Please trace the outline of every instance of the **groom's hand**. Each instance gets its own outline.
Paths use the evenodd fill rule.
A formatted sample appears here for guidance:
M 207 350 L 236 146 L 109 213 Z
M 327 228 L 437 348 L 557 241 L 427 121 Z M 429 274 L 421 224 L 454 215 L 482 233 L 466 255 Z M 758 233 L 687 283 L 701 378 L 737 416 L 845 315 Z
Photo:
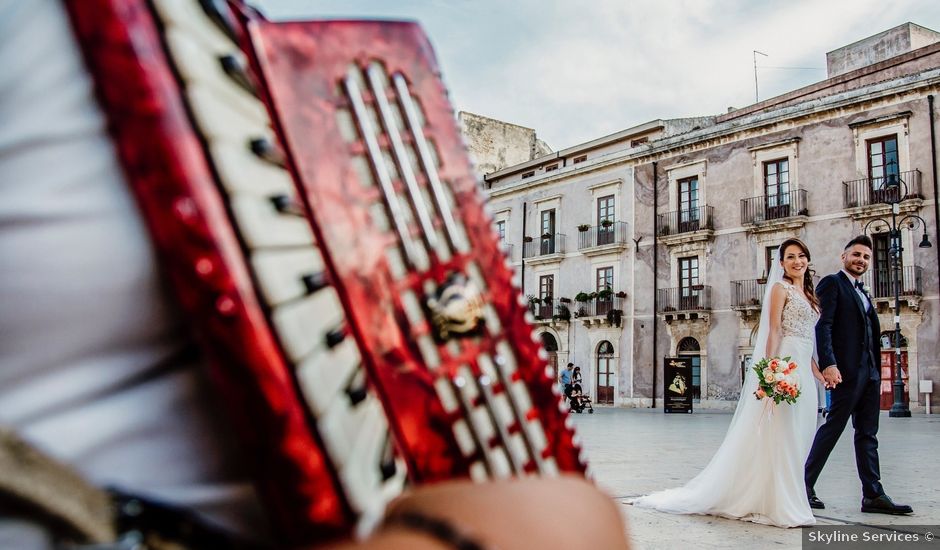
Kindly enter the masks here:
M 827 388 L 835 388 L 838 384 L 842 382 L 842 378 L 839 370 L 836 365 L 832 365 L 825 368 L 822 372 L 822 374 L 826 384 L 825 384 Z

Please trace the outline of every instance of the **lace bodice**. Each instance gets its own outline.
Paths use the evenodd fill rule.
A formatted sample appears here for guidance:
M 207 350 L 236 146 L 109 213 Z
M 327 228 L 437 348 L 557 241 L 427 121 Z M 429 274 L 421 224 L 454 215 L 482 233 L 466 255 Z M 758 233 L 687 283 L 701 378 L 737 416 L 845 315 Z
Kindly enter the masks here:
M 818 319 L 819 315 L 802 295 L 792 285 L 781 283 L 786 290 L 788 296 L 783 309 L 782 324 L 782 337 L 788 336 L 814 339 L 815 331 L 815 325 Z

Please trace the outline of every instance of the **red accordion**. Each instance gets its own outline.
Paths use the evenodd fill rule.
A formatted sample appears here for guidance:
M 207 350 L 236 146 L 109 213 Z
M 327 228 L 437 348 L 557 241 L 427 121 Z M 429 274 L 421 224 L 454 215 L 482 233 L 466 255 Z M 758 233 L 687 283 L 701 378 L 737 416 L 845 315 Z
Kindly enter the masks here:
M 212 375 L 244 437 L 271 520 L 287 544 L 302 544 L 369 529 L 404 486 L 461 477 L 476 479 L 583 471 L 585 466 L 567 416 L 491 226 L 428 41 L 415 23 L 348 22 L 270 23 L 242 4 L 205 0 L 69 0 L 69 10 L 127 174 L 175 291 L 213 365 Z

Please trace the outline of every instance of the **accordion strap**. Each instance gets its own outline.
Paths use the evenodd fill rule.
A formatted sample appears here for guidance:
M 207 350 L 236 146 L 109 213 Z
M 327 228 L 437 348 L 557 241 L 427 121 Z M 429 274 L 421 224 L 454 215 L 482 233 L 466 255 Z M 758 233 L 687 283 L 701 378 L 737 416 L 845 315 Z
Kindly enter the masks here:
M 46 455 L 21 438 L 10 429 L 0 427 L 0 508 L 5 510 L 9 507 L 33 514 L 39 514 L 58 530 L 92 543 L 113 542 L 116 538 L 112 500 L 109 493 L 91 484 L 71 468 Z

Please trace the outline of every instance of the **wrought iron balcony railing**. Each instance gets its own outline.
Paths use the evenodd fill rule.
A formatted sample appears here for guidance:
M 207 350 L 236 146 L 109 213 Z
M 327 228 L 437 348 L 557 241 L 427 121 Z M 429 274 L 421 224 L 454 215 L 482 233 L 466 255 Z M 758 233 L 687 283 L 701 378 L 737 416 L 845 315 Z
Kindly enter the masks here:
M 612 222 L 606 225 L 603 224 L 591 227 L 585 231 L 579 231 L 578 245 L 578 249 L 582 250 L 614 244 L 625 244 L 627 239 L 627 226 L 626 222 Z
M 690 312 L 697 311 L 710 311 L 712 306 L 711 301 L 711 287 L 704 285 L 693 285 L 686 287 L 676 287 L 659 289 L 657 298 L 658 306 L 658 313 Z
M 623 311 L 623 307 L 624 297 L 613 295 L 605 298 L 596 298 L 583 302 L 576 301 L 571 304 L 573 308 L 573 312 L 576 317 L 585 317 L 606 316 L 610 311 L 615 310 Z
M 766 284 L 766 279 L 751 279 L 743 280 L 731 281 L 731 305 L 732 309 L 743 309 L 760 308 L 764 293 Z
M 871 299 L 889 299 L 894 297 L 894 272 L 890 269 L 876 269 L 868 272 L 862 276 L 862 280 L 870 289 Z M 912 296 L 923 297 L 923 268 L 919 266 L 902 266 L 900 272 L 901 276 L 899 296 L 903 298 Z
M 803 189 L 776 195 L 767 195 L 741 199 L 741 221 L 743 225 L 755 224 L 794 217 L 808 215 L 807 191 Z
M 844 208 L 851 208 L 875 205 L 881 203 L 889 203 L 916 198 L 923 198 L 921 191 L 921 172 L 917 169 L 906 172 L 902 172 L 898 175 L 890 175 L 886 177 L 872 178 L 866 178 L 843 182 Z
M 569 321 L 572 315 L 571 303 L 562 302 L 554 297 L 537 301 L 530 301 L 529 305 L 529 309 L 537 321 L 545 321 L 554 320 Z
M 533 258 L 565 253 L 565 235 L 556 233 L 550 235 L 538 237 L 529 242 L 525 242 L 523 248 L 523 258 Z
M 657 235 L 662 236 L 672 235 L 697 231 L 707 229 L 714 230 L 713 215 L 713 207 L 709 206 L 705 206 L 692 209 L 675 211 L 657 215 Z

